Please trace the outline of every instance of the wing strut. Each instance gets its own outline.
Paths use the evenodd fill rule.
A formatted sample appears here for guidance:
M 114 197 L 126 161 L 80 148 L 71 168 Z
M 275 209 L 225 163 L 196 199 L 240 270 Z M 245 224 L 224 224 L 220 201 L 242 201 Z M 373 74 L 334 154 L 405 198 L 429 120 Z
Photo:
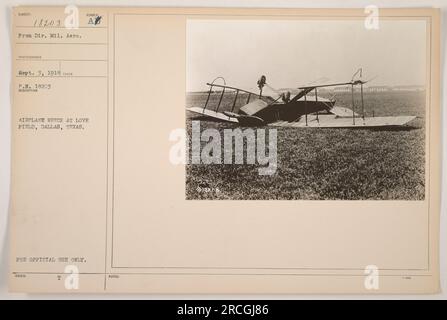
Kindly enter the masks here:
M 322 85 L 313 86 L 299 87 L 301 91 L 290 101 L 295 101 L 299 99 L 304 96 L 304 103 L 306 119 L 306 126 L 308 125 L 307 120 L 307 95 L 315 90 L 316 102 L 318 102 L 317 90 L 318 88 L 329 87 L 344 86 L 351 85 L 352 109 L 352 117 L 353 125 L 355 125 L 355 101 L 354 96 L 355 86 L 360 85 L 361 104 L 362 112 L 362 119 L 365 119 L 364 101 L 363 90 L 363 84 L 368 81 L 356 80 L 354 81 Z M 319 121 L 319 116 L 317 110 L 316 116 L 316 120 Z
M 355 113 L 354 96 L 354 84 L 351 84 L 351 89 L 352 105 L 352 115 L 353 125 L 355 125 Z
M 218 87 L 222 87 L 213 83 L 218 79 L 222 79 L 224 84 L 224 86 L 222 86 L 224 89 L 225 92 L 226 83 L 225 79 L 222 77 L 216 77 L 211 83 L 207 83 L 208 86 L 210 87 L 208 93 L 207 99 L 203 108 L 203 110 L 204 112 L 208 104 L 212 91 L 214 86 Z M 223 95 L 222 94 L 220 101 L 219 100 L 219 106 L 223 96 Z M 218 105 L 216 112 L 219 107 Z

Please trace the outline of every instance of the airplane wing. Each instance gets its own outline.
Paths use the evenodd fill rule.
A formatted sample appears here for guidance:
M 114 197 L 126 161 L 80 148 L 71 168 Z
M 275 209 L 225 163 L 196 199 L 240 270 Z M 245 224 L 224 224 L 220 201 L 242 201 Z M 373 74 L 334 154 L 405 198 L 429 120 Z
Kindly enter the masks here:
M 239 114 L 238 114 L 232 112 L 224 111 L 224 114 L 232 118 L 238 119 L 237 120 L 237 122 L 242 126 L 261 126 L 265 124 L 264 120 L 261 118 L 254 116 Z
M 297 128 L 301 127 L 322 128 L 347 128 L 378 127 L 392 127 L 405 125 L 416 118 L 415 116 L 399 116 L 377 117 L 354 118 L 350 117 L 339 117 L 330 113 L 329 115 L 309 115 L 307 117 L 307 126 L 306 123 L 306 118 L 303 116 L 295 122 L 279 121 L 268 124 L 271 126 L 282 127 L 293 127 Z
M 269 105 L 269 103 L 265 101 L 260 99 L 256 99 L 251 102 L 247 104 L 246 104 L 239 109 L 239 111 L 244 113 L 246 115 L 250 115 L 250 116 L 255 114 L 261 110 L 265 108 Z
M 189 108 L 185 109 L 197 115 L 200 115 L 209 118 L 225 121 L 232 122 L 236 122 L 237 124 L 238 120 L 236 118 L 228 116 L 223 113 L 208 109 L 205 109 L 201 107 L 191 107 Z
M 291 101 L 296 101 L 303 97 L 309 93 L 316 88 L 314 87 L 307 87 L 303 89 L 294 97 L 293 97 Z

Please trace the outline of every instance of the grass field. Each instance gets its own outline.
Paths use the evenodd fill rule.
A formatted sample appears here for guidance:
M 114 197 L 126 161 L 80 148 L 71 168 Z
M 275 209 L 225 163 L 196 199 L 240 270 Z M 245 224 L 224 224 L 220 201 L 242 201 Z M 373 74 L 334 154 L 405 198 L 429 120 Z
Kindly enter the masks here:
M 406 127 L 399 129 L 378 129 L 278 128 L 278 169 L 273 176 L 258 176 L 258 165 L 187 165 L 186 176 L 186 199 L 318 199 L 380 199 L 423 200 L 425 191 L 425 176 L 424 172 L 425 156 L 424 144 L 425 138 L 425 92 L 387 92 L 385 93 L 365 93 L 365 110 L 367 116 L 371 116 L 374 109 L 375 116 L 412 115 L 419 116 Z M 212 128 L 222 130 L 226 128 L 236 128 L 237 124 L 201 120 L 201 129 Z M 187 107 L 204 105 L 206 94 L 187 94 Z M 347 93 L 337 93 L 337 105 L 350 107 L 351 95 Z M 230 110 L 234 96 L 224 96 L 221 110 Z M 191 129 L 191 120 L 195 117 L 188 112 L 186 125 L 189 133 Z M 211 106 L 216 106 L 218 99 L 218 93 L 211 99 Z M 238 104 L 242 104 L 245 96 L 238 99 Z

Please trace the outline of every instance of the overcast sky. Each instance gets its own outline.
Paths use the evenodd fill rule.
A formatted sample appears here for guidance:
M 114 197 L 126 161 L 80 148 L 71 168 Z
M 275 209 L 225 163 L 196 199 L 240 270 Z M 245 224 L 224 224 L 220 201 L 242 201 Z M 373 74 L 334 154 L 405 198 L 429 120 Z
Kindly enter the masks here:
M 365 79 L 377 77 L 370 85 L 425 85 L 426 69 L 426 22 L 422 20 L 385 20 L 381 19 L 379 30 L 366 30 L 363 20 L 294 20 L 187 20 L 187 91 L 206 90 L 206 83 L 218 76 L 223 76 L 228 84 L 246 88 L 255 88 L 257 79 L 263 74 L 267 76 L 267 83 L 276 88 L 296 87 L 312 83 L 317 79 L 326 78 L 330 81 L 349 81 L 354 73 L 359 67 L 363 67 Z

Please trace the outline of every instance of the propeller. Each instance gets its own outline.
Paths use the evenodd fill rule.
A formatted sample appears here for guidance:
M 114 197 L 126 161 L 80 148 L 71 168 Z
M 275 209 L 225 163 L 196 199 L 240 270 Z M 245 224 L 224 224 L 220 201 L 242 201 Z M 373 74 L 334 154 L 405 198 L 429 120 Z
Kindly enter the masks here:
M 266 77 L 267 76 L 263 75 L 258 79 L 257 83 L 258 87 L 262 92 L 262 88 L 265 86 L 266 82 Z
M 257 82 L 258 87 L 260 91 L 259 97 L 260 96 L 261 98 L 262 94 L 263 88 L 266 84 L 266 76 L 264 75 L 262 75 Z

